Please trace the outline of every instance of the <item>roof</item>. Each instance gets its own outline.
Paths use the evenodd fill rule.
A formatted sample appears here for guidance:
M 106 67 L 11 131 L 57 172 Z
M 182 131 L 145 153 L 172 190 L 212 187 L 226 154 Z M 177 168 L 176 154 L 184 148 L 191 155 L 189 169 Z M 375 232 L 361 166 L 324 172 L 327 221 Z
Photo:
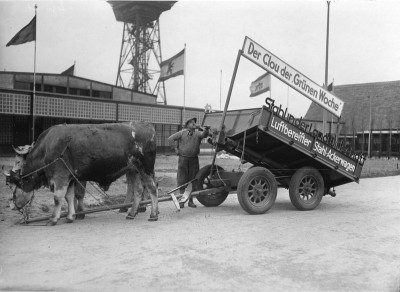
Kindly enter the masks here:
M 127 23 L 136 23 L 137 17 L 140 22 L 139 26 L 153 21 L 157 20 L 161 14 L 163 12 L 171 9 L 172 7 L 177 1 L 107 1 L 112 7 L 116 20 Z
M 337 96 L 343 100 L 345 104 L 342 113 L 341 122 L 345 122 L 345 132 L 360 131 L 369 129 L 370 109 L 370 96 L 371 98 L 371 105 L 372 129 L 396 129 L 400 127 L 400 81 L 395 81 L 355 84 L 339 85 L 334 87 L 333 94 Z M 315 103 L 312 103 L 305 116 L 305 120 L 322 121 L 322 107 Z M 332 120 L 332 114 L 328 112 L 328 121 Z M 333 117 L 333 121 L 337 121 L 336 117 Z

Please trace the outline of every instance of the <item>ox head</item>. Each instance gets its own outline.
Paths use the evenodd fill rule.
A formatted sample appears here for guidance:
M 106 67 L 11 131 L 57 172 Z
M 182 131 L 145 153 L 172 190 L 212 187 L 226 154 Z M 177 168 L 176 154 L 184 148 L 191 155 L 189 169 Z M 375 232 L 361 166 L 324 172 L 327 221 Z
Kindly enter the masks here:
M 29 154 L 33 147 L 34 143 L 30 144 L 32 145 L 19 146 L 15 148 L 16 147 L 13 147 L 14 151 L 15 151 L 16 155 L 13 168 L 12 167 L 12 171 L 16 172 L 21 170 L 26 161 L 26 158 L 28 154 Z
M 26 162 L 26 157 L 31 150 L 33 146 L 33 145 L 20 146 L 16 148 L 12 147 L 16 153 L 14 164 L 12 170 L 3 172 L 6 178 L 6 183 L 11 189 L 13 194 L 13 198 L 12 198 L 14 205 L 18 210 L 24 207 L 31 200 L 33 196 L 33 192 L 24 192 L 22 188 L 25 179 L 21 178 L 21 170 Z
M 12 192 L 12 201 L 15 208 L 12 209 L 16 209 L 19 210 L 21 209 L 32 200 L 33 196 L 33 191 L 29 192 L 27 192 L 23 191 L 22 187 L 24 180 L 20 175 L 19 171 L 17 172 L 12 171 L 14 170 L 7 171 L 9 172 L 4 171 L 4 175 L 6 176 L 6 183 L 10 188 Z

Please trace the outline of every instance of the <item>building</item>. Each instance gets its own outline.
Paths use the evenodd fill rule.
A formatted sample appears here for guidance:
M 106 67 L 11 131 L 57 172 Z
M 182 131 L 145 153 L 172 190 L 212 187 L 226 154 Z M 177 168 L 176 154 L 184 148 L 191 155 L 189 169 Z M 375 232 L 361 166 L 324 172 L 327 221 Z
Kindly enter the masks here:
M 200 124 L 204 114 L 204 109 L 184 107 L 160 105 L 156 103 L 157 96 L 75 76 L 67 76 L 58 74 L 36 73 L 35 98 L 33 98 L 33 73 L 15 72 L 0 72 L 0 154 L 6 155 L 12 153 L 12 145 L 16 146 L 30 144 L 46 129 L 56 124 L 67 123 L 96 123 L 138 121 L 146 121 L 154 124 L 157 135 L 158 153 L 164 153 L 169 150 L 167 138 L 173 133 L 181 129 L 183 122 L 190 117 L 196 117 Z M 33 117 L 35 117 L 34 132 L 33 128 Z
M 328 125 L 324 127 L 329 132 L 335 134 L 339 127 L 339 140 L 342 140 L 353 148 L 356 153 L 368 153 L 369 134 L 371 137 L 371 156 L 385 156 L 389 157 L 394 156 L 400 157 L 400 85 L 400 81 L 391 81 L 389 82 L 383 82 L 356 84 L 340 85 L 334 87 L 334 94 L 344 101 L 344 107 L 338 128 L 338 119 L 328 112 L 327 119 Z M 319 130 L 322 131 L 322 124 L 323 116 L 321 107 L 313 102 L 304 118 L 312 123 L 317 124 Z

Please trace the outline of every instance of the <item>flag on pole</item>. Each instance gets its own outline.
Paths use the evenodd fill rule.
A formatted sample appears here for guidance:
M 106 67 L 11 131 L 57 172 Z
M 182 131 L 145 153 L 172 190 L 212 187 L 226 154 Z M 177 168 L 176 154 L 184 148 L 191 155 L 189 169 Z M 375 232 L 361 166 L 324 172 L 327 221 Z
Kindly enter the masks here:
M 333 80 L 332 83 L 331 83 L 327 86 L 327 90 L 330 92 L 334 91 L 333 90 L 333 82 L 334 84 Z
M 159 80 L 160 82 L 179 75 L 184 75 L 185 55 L 185 49 L 183 49 L 183 50 L 174 56 L 169 59 L 160 63 L 160 75 Z
M 74 74 L 75 64 L 73 65 L 66 70 L 61 73 L 61 75 L 74 76 Z
M 8 42 L 6 46 L 17 45 L 23 44 L 28 42 L 35 41 L 36 39 L 36 14 L 35 16 L 30 22 L 30 23 L 23 28 Z
M 253 97 L 265 92 L 270 91 L 271 87 L 271 75 L 268 73 L 265 74 L 261 76 L 251 83 L 250 89 L 251 93 L 250 97 Z

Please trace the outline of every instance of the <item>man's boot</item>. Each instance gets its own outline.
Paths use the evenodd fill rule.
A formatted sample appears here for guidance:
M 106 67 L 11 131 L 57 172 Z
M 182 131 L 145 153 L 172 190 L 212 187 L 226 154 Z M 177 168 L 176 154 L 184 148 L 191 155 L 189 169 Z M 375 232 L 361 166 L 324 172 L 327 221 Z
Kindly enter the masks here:
M 188 206 L 192 208 L 196 208 L 197 207 L 194 203 L 193 201 L 193 197 L 190 197 L 188 204 Z

